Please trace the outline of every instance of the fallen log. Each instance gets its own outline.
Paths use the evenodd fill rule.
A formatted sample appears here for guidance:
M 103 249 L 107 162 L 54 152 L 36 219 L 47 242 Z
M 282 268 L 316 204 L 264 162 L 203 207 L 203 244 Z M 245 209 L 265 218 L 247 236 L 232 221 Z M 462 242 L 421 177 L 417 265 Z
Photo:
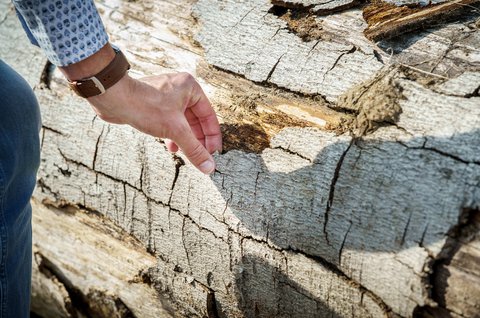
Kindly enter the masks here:
M 136 76 L 181 71 L 194 73 L 216 107 L 224 128 L 225 153 L 216 155 L 217 170 L 210 178 L 199 173 L 180 154 L 170 155 L 160 141 L 125 126 L 108 125 L 97 118 L 85 102 L 70 93 L 59 73 L 38 63 L 20 69 L 36 87 L 43 113 L 42 159 L 37 188 L 34 220 L 35 242 L 34 310 L 46 317 L 70 317 L 71 313 L 146 317 L 150 314 L 201 317 L 408 317 L 446 314 L 455 317 L 476 317 L 480 298 L 478 264 L 478 215 L 480 207 L 480 134 L 478 34 L 474 18 L 428 31 L 406 45 L 403 38 L 384 43 L 392 52 L 373 45 L 362 33 L 365 26 L 360 8 L 322 17 L 323 36 L 307 42 L 288 28 L 288 23 L 270 11 L 272 5 L 264 1 L 202 1 L 102 2 L 98 3 L 114 42 L 125 50 Z M 39 51 L 18 48 L 27 46 L 13 12 L 6 10 L 5 20 L 0 26 L 1 56 L 14 65 L 41 59 Z

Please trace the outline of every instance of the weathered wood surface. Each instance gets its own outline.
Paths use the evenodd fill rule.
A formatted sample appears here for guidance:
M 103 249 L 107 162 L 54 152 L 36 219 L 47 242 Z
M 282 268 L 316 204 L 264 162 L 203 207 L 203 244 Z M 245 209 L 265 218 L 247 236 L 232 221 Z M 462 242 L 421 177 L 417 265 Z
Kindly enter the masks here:
M 478 313 L 480 294 L 478 280 L 478 228 L 468 224 L 477 224 L 480 205 L 480 117 L 478 28 L 469 19 L 391 43 L 392 57 L 363 37 L 364 23 L 357 9 L 321 18 L 327 37 L 307 43 L 286 28 L 287 23 L 269 11 L 271 4 L 257 0 L 245 2 L 199 0 L 195 5 L 191 2 L 147 1 L 98 3 L 114 42 L 125 49 L 137 75 L 186 70 L 196 75 L 220 114 L 226 132 L 227 152 L 217 156 L 217 172 L 210 177 L 203 176 L 179 156 L 171 156 L 160 142 L 124 126 L 109 125 L 96 118 L 85 102 L 70 94 L 59 74 L 55 71 L 49 89 L 37 89 L 43 112 L 42 161 L 36 199 L 82 207 L 103 216 L 140 241 L 155 260 L 142 277 L 161 294 L 169 298 L 177 316 L 264 317 L 367 317 L 424 315 L 441 312 L 457 317 L 473 317 Z M 81 273 L 67 270 L 69 259 L 52 253 L 44 239 L 37 243 L 38 250 L 71 281 L 80 281 Z M 4 39 L 21 37 L 14 30 L 14 17 L 11 11 L 1 26 Z M 56 228 L 42 219 L 50 217 L 45 213 L 36 213 L 37 232 L 48 233 Z M 274 84 L 287 89 L 256 85 L 243 78 L 205 65 L 205 61 L 263 84 Z M 106 290 L 119 297 L 131 313 L 135 311 L 110 283 L 102 275 Z M 1 50 L 1 57 L 18 65 L 15 55 Z M 59 285 L 37 273 L 41 286 Z M 32 68 L 25 74 L 38 79 L 42 68 Z M 98 217 L 83 215 L 88 224 L 98 224 Z M 19 50 L 28 56 L 38 56 L 37 52 Z M 325 95 L 327 102 L 320 96 L 306 97 L 301 94 Z M 15 50 L 27 44 L 19 39 Z M 355 133 L 336 135 L 351 128 Z M 57 294 L 66 295 L 66 289 L 58 288 Z M 193 36 L 202 46 L 191 44 Z M 90 283 L 81 282 L 84 291 Z
M 466 29 L 465 23 L 454 23 L 446 26 L 437 32 L 430 30 L 414 34 L 410 34 L 393 41 L 384 41 L 377 46 L 366 39 L 363 32 L 367 25 L 363 19 L 361 8 L 317 18 L 323 34 L 316 40 L 305 41 L 298 37 L 285 21 L 270 13 L 271 4 L 262 0 L 254 0 L 242 3 L 230 0 L 220 2 L 211 0 L 200 0 L 194 9 L 194 13 L 203 26 L 196 38 L 205 49 L 207 61 L 220 68 L 240 74 L 256 82 L 273 84 L 286 89 L 309 95 L 321 95 L 332 103 L 344 92 L 353 86 L 371 77 L 386 64 L 398 63 L 410 65 L 423 70 L 444 76 L 454 77 L 467 70 L 480 71 L 480 57 L 478 51 L 479 34 L 475 26 Z
M 32 310 L 38 314 L 47 317 L 169 317 L 173 316 L 161 305 L 168 303 L 159 296 L 156 290 L 144 281 L 144 272 L 157 263 L 155 257 L 146 252 L 140 242 L 131 238 L 113 223 L 98 216 L 85 214 L 74 209 L 63 209 L 47 208 L 34 200 L 33 205 L 34 264 L 32 304 Z

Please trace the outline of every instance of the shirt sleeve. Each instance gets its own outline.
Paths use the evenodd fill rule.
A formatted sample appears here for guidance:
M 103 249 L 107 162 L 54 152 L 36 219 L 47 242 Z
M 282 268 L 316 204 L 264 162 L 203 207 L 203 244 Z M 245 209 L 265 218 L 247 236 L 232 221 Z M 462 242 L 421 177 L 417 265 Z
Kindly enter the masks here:
M 108 36 L 94 3 L 92 0 L 12 0 L 22 23 L 32 43 L 41 47 L 50 61 L 57 66 L 66 66 L 84 60 L 98 51 L 108 42 Z

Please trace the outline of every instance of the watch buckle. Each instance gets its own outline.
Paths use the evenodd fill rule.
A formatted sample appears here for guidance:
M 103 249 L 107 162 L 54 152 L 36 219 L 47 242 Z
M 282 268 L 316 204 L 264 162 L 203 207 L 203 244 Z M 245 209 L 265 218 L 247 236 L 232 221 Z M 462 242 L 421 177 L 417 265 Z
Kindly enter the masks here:
M 106 90 L 102 83 L 94 76 L 89 78 L 86 80 L 91 80 L 98 89 L 99 89 L 100 93 L 99 95 L 102 94 L 104 94 Z

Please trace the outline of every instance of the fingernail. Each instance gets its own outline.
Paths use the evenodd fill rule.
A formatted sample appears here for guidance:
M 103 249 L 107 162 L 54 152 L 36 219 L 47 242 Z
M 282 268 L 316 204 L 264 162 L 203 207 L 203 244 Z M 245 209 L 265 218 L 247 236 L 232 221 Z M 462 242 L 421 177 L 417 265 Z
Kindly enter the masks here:
M 215 167 L 215 165 L 212 159 L 210 159 L 199 165 L 200 172 L 201 171 L 205 174 L 209 175 L 210 174 L 214 171 Z

